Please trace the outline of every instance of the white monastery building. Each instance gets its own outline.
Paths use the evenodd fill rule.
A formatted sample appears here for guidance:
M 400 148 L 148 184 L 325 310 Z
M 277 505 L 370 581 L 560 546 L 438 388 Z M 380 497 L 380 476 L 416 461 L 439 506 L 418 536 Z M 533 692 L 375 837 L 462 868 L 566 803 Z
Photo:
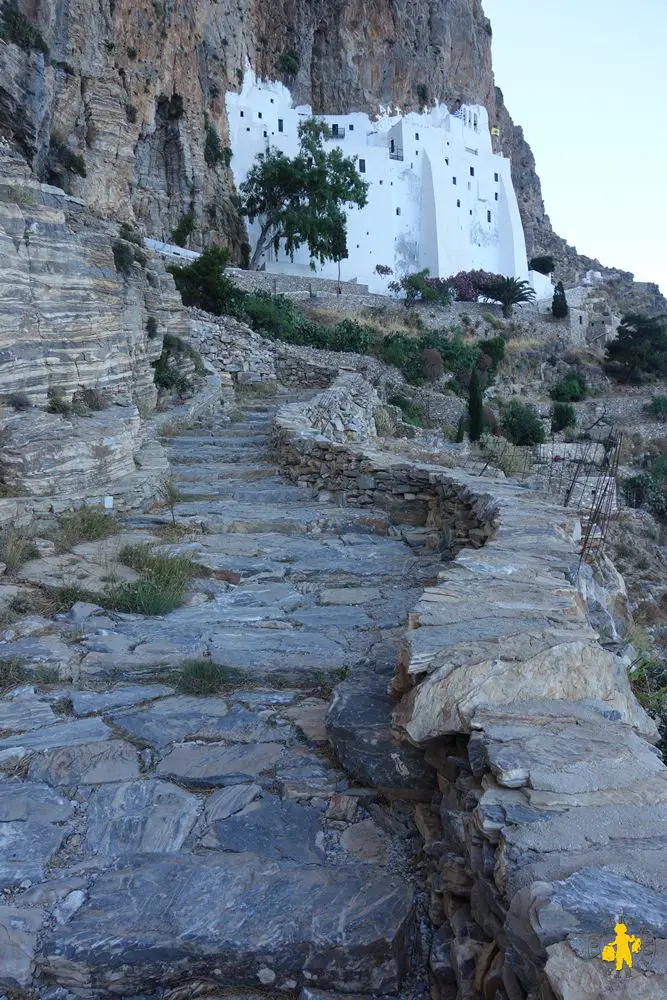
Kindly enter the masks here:
M 363 113 L 317 116 L 329 125 L 332 135 L 327 142 L 339 144 L 346 156 L 357 157 L 357 170 L 368 184 L 367 205 L 362 210 L 352 206 L 347 213 L 348 258 L 341 262 L 340 279 L 367 284 L 372 292 L 386 293 L 389 281 L 426 267 L 432 276 L 446 277 L 463 270 L 479 269 L 530 280 L 540 299 L 553 293 L 550 279 L 528 270 L 524 235 L 508 159 L 493 152 L 486 108 L 466 105 L 452 115 L 443 104 L 422 113 L 382 114 L 375 121 Z M 299 153 L 298 124 L 313 113 L 309 106 L 294 106 L 289 91 L 282 83 L 260 81 L 248 70 L 240 93 L 226 93 L 234 181 L 240 186 L 257 156 L 273 146 L 289 157 Z M 293 262 L 283 251 L 267 250 L 262 261 L 267 272 L 338 278 L 338 264 L 331 261 L 312 269 L 307 246 L 296 251 Z M 248 230 L 252 249 L 255 245 L 260 225 L 256 221 Z M 394 275 L 378 276 L 376 265 L 390 266 Z

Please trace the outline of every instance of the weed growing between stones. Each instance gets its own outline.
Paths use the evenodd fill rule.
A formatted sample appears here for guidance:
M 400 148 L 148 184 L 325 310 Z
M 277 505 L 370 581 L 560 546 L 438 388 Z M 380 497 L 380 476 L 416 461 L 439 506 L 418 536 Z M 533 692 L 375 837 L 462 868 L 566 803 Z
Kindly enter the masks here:
M 94 507 L 84 506 L 73 512 L 61 515 L 59 519 L 59 527 L 53 538 L 58 552 L 65 552 L 82 542 L 100 540 L 115 534 L 119 531 L 119 526 L 113 515 Z
M 392 405 L 399 407 L 401 410 L 404 422 L 419 427 L 425 427 L 426 417 L 425 412 L 422 406 L 400 393 L 395 393 L 388 397 L 388 402 Z
M 23 563 L 40 555 L 32 538 L 18 529 L 11 528 L 3 532 L 0 538 L 0 561 L 5 563 L 7 573 L 14 574 Z
M 163 615 L 183 605 L 188 581 L 192 578 L 206 572 L 188 557 L 157 553 L 149 543 L 124 546 L 119 553 L 119 560 L 140 574 L 138 581 L 120 583 L 109 588 L 99 603 L 110 610 L 148 615 Z
M 231 683 L 240 683 L 244 678 L 240 671 L 222 666 L 218 666 L 208 659 L 202 658 L 183 661 L 177 685 L 180 692 L 192 695 L 209 695 L 214 694 Z
M 0 659 L 0 692 L 22 683 L 26 680 L 27 675 L 22 661 L 17 657 L 6 659 Z
M 184 494 L 177 488 L 173 479 L 169 477 L 162 478 L 158 485 L 157 492 L 164 505 L 168 507 L 170 511 L 172 520 L 172 527 L 176 527 L 175 510 L 176 504 L 184 499 Z
M 48 400 L 46 408 L 47 412 L 64 415 L 70 414 L 71 410 L 71 405 L 65 396 L 63 390 L 58 387 L 50 387 L 47 393 Z

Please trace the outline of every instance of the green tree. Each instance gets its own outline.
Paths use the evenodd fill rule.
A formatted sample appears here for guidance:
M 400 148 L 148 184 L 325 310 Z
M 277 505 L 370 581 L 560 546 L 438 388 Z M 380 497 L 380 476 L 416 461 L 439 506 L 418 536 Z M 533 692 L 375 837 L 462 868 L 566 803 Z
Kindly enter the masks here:
M 569 309 L 566 298 L 564 287 L 561 280 L 556 285 L 552 302 L 552 314 L 555 319 L 562 319 L 567 317 L 569 313 Z
M 519 446 L 528 446 L 544 442 L 544 429 L 537 413 L 533 407 L 518 400 L 512 400 L 506 409 L 502 419 L 502 430 L 505 437 L 513 444 Z
M 624 315 L 618 329 L 618 337 L 607 345 L 608 371 L 621 382 L 640 383 L 652 375 L 667 375 L 667 317 L 661 316 L 651 317 L 638 313 Z
M 535 301 L 535 293 L 527 281 L 509 277 L 502 277 L 480 288 L 480 294 L 486 298 L 501 303 L 503 315 L 506 319 L 511 317 L 513 306 L 518 304 Z
M 552 409 L 551 426 L 552 432 L 556 433 L 576 425 L 576 412 L 574 408 L 570 403 L 564 402 L 556 402 Z
M 300 246 L 307 245 L 312 259 L 322 262 L 333 259 L 339 261 L 347 255 L 345 206 L 355 205 L 360 208 L 366 205 L 368 185 L 359 176 L 354 158 L 345 157 L 338 145 L 326 152 L 323 141 L 331 136 L 328 126 L 314 117 L 300 123 L 298 130 L 300 146 L 298 155 L 291 159 L 273 147 L 256 159 L 240 189 L 242 213 L 252 222 L 260 220 L 260 233 L 250 261 L 250 269 L 256 269 L 264 252 L 272 246 L 277 253 L 282 240 L 286 253 L 291 257 Z
M 483 396 L 477 369 L 474 368 L 470 382 L 468 403 L 469 421 L 469 436 L 471 441 L 479 441 L 484 429 Z
M 166 268 L 173 276 L 185 306 L 194 306 L 217 315 L 229 313 L 233 314 L 240 311 L 244 297 L 243 293 L 223 272 L 230 256 L 227 249 L 213 244 L 189 265 L 182 266 L 174 265 Z

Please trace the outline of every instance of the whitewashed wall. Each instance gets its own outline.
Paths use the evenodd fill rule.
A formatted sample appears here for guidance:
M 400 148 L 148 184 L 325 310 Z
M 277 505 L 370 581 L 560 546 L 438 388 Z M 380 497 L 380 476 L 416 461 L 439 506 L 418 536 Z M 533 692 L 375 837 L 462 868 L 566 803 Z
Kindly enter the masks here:
M 372 292 L 385 292 L 391 279 L 427 266 L 434 277 L 477 268 L 522 278 L 528 278 L 525 242 L 508 159 L 493 153 L 486 109 L 480 106 L 463 107 L 460 118 L 451 115 L 443 104 L 426 112 L 401 115 L 385 113 L 373 122 L 365 113 L 320 116 L 341 137 L 331 139 L 349 156 L 356 156 L 361 174 L 369 184 L 367 207 L 348 210 L 348 258 L 340 264 L 341 279 L 366 283 Z M 281 83 L 260 81 L 248 70 L 240 93 L 230 92 L 226 95 L 232 153 L 232 168 L 237 186 L 244 180 L 257 155 L 272 146 L 293 157 L 298 151 L 298 123 L 312 113 L 309 106 L 294 107 L 289 91 Z M 267 271 L 337 278 L 339 266 L 332 261 L 312 271 L 306 246 L 290 260 L 283 252 L 268 251 L 263 260 Z M 374 271 L 378 264 L 391 266 L 395 275 L 383 278 Z M 256 223 L 248 229 L 253 249 L 259 227 Z

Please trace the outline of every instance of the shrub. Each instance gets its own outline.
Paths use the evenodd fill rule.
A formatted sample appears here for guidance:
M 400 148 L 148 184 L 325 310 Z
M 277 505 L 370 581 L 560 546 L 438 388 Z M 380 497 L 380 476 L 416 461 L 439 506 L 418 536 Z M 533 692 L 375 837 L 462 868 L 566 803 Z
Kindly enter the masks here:
M 128 242 L 132 243 L 136 246 L 141 247 L 143 246 L 143 242 L 140 232 L 132 226 L 126 223 L 121 223 L 119 230 L 119 238 Z
M 506 353 L 506 342 L 504 338 L 499 336 L 484 340 L 480 340 L 477 345 L 480 351 L 491 359 L 491 368 L 494 373 L 500 364 L 505 359 Z
M 389 404 L 399 407 L 401 409 L 403 422 L 419 427 L 424 427 L 426 418 L 424 409 L 420 404 L 400 393 L 394 393 L 388 397 Z
M 190 210 L 183 215 L 176 227 L 172 232 L 170 237 L 173 243 L 181 247 L 185 247 L 190 236 L 194 230 L 196 225 L 196 217 L 193 210 Z
M 552 431 L 556 433 L 576 425 L 576 412 L 574 408 L 570 403 L 560 402 L 556 402 L 552 408 L 551 427 Z
M 181 667 L 181 674 L 176 685 L 180 692 L 195 696 L 212 695 L 225 686 L 233 682 L 238 682 L 244 677 L 240 671 L 216 665 L 209 660 L 203 658 L 184 661 Z
M 423 107 L 424 105 L 428 104 L 429 98 L 429 94 L 428 89 L 426 85 L 421 83 L 416 86 L 416 93 L 419 104 Z
M 239 313 L 243 299 L 243 292 L 223 273 L 229 258 L 228 249 L 214 245 L 205 250 L 198 259 L 185 266 L 171 266 L 166 269 L 172 274 L 185 306 L 195 306 L 216 315 Z
M 651 401 L 646 408 L 651 415 L 661 420 L 667 420 L 667 396 L 664 395 L 654 394 Z
M 504 435 L 512 444 L 519 446 L 528 446 L 544 442 L 544 429 L 537 413 L 533 407 L 518 400 L 512 400 L 503 414 L 501 424 Z
M 135 260 L 135 250 L 125 242 L 120 240 L 115 240 L 112 245 L 112 249 L 115 267 L 117 271 L 125 275 L 129 273 L 132 266 Z
M 147 321 L 146 325 L 146 329 L 147 335 L 149 339 L 155 339 L 158 334 L 158 324 L 157 320 L 154 316 L 150 316 Z
M 429 382 L 435 382 L 441 377 L 444 371 L 444 365 L 442 357 L 439 351 L 434 348 L 425 348 L 421 354 L 422 370 L 423 378 Z
M 375 268 L 376 273 L 381 276 L 388 276 L 393 274 L 393 269 L 387 265 L 377 264 Z
M 552 390 L 550 394 L 552 399 L 559 402 L 577 402 L 585 399 L 587 388 L 587 382 L 585 376 L 578 374 L 572 374 L 560 380 Z
M 100 540 L 115 534 L 119 531 L 119 526 L 113 515 L 98 508 L 87 506 L 83 506 L 77 510 L 61 515 L 58 520 L 59 527 L 54 536 L 57 551 L 64 552 L 83 542 Z
M 532 270 L 547 276 L 554 272 L 555 267 L 553 257 L 550 255 L 543 255 L 532 258 L 529 263 L 529 270 Z
M 374 335 L 373 328 L 359 323 L 353 320 L 346 319 L 337 324 L 331 331 L 331 349 L 340 352 L 351 352 L 363 354 L 367 354 L 374 342 Z
M 484 422 L 483 415 L 483 396 L 477 369 L 474 368 L 470 382 L 468 406 L 469 419 L 468 423 L 470 440 L 474 442 L 479 440 L 482 434 Z
M 455 441 L 458 443 L 462 443 L 464 440 L 466 428 L 466 419 L 464 415 L 461 415 L 458 422 L 456 433 Z
M 406 304 L 410 305 L 418 301 L 424 301 L 439 302 L 443 304 L 449 304 L 450 296 L 448 283 L 444 279 L 436 278 L 429 278 L 429 271 L 427 267 L 422 270 L 405 276 L 399 280 L 391 282 L 388 288 L 397 294 L 403 292 L 405 296 Z
M 0 561 L 4 562 L 8 573 L 12 574 L 16 572 L 21 565 L 27 561 L 38 557 L 39 553 L 32 538 L 15 528 L 9 528 L 0 534 Z
M 391 436 L 395 429 L 395 422 L 392 418 L 389 411 L 384 407 L 377 407 L 373 413 L 375 425 L 378 436 L 384 437 Z
M 138 50 L 133 46 L 127 47 L 127 55 L 130 60 L 136 60 L 138 54 Z
M 507 476 L 525 474 L 532 466 L 532 457 L 529 451 L 517 447 L 504 438 L 487 434 L 483 434 L 480 440 L 480 447 L 487 462 L 494 467 L 499 469 Z
M 15 686 L 22 684 L 27 678 L 27 673 L 20 658 L 16 657 L 0 659 L 0 691 L 6 690 Z
M 107 393 L 97 388 L 84 388 L 79 390 L 75 394 L 76 400 L 88 410 L 95 411 L 101 411 L 108 408 L 110 403 L 109 397 Z
M 563 284 L 560 280 L 555 287 L 551 308 L 554 319 L 563 319 L 567 317 L 569 313 L 569 309 L 566 298 Z
M 126 118 L 129 123 L 135 123 L 137 119 L 138 113 L 136 106 L 131 103 L 127 103 L 125 107 Z
M 82 155 L 76 153 L 68 147 L 62 145 L 57 152 L 58 158 L 63 166 L 70 172 L 75 173 L 84 178 L 87 176 L 85 161 Z
M 206 121 L 205 130 L 205 139 L 204 154 L 205 162 L 209 168 L 213 168 L 223 160 L 224 156 L 220 138 L 214 126 Z
M 386 363 L 397 367 L 409 382 L 417 381 L 421 373 L 420 355 L 422 348 L 419 340 L 399 333 L 386 335 L 382 340 L 379 353 L 382 360 Z
M 606 348 L 608 361 L 607 369 L 614 377 L 623 382 L 640 383 L 648 378 L 667 374 L 667 316 L 649 317 L 643 314 L 634 313 L 623 316 L 618 332 L 617 338 L 609 343 Z
M 23 411 L 32 407 L 32 403 L 26 393 L 20 392 L 15 392 L 8 395 L 5 400 L 7 404 L 17 411 Z
M 476 302 L 480 296 L 481 289 L 501 279 L 502 276 L 479 270 L 473 270 L 468 272 L 462 271 L 446 279 L 447 284 L 453 297 L 458 301 Z
M 27 51 L 36 50 L 48 56 L 49 49 L 47 44 L 38 29 L 31 24 L 23 13 L 18 7 L 16 0 L 7 0 L 0 14 L 0 38 L 7 42 L 12 43 Z
M 300 66 L 300 56 L 298 50 L 293 47 L 287 47 L 281 54 L 278 64 L 280 70 L 285 74 L 289 76 L 294 76 L 299 72 Z M 241 74 L 241 83 L 243 79 L 243 75 Z
M 291 299 L 283 295 L 273 295 L 263 290 L 260 290 L 246 294 L 243 300 L 243 310 L 253 328 L 274 337 L 291 342 L 298 340 L 297 331 L 300 325 L 304 322 L 304 318 Z
M 663 480 L 652 474 L 645 473 L 623 479 L 621 486 L 626 503 L 634 507 L 645 507 L 659 520 L 667 520 L 667 494 Z
M 179 357 L 186 356 L 192 362 L 196 376 L 204 373 L 203 363 L 198 352 L 178 337 L 168 334 L 163 337 L 163 347 L 160 357 L 153 363 L 154 371 L 154 382 L 158 387 L 169 391 L 175 390 L 181 398 L 193 389 L 191 378 L 180 369 L 178 363 Z
M 174 480 L 168 477 L 164 477 L 158 485 L 158 495 L 163 502 L 170 510 L 173 525 L 176 525 L 175 514 L 175 508 L 176 504 L 184 499 L 182 492 L 177 487 Z
M 496 330 L 500 330 L 504 329 L 504 325 L 502 321 L 497 318 L 490 313 L 484 313 L 483 318 L 492 328 Z
M 71 413 L 71 404 L 66 398 L 62 389 L 56 386 L 49 388 L 47 394 L 48 400 L 46 408 L 47 412 L 65 415 Z

